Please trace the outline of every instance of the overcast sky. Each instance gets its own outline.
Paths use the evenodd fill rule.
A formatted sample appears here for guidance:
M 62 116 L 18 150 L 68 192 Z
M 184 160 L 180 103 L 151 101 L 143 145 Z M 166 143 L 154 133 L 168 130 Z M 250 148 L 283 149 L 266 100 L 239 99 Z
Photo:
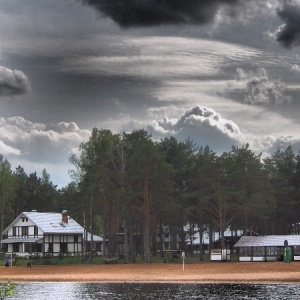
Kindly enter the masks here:
M 146 0 L 142 1 L 130 0 L 0 0 L 0 152 L 11 162 L 13 170 L 20 164 L 27 173 L 37 171 L 39 176 L 43 168 L 47 170 L 52 181 L 60 187 L 66 186 L 70 181 L 68 170 L 73 167 L 68 162 L 69 154 L 77 152 L 80 143 L 88 140 L 92 127 L 111 129 L 114 133 L 144 128 L 156 139 L 172 135 L 183 141 L 189 137 L 199 145 L 208 145 L 216 152 L 230 151 L 232 145 L 240 146 L 249 143 L 252 150 L 265 156 L 270 154 L 280 147 L 284 149 L 291 144 L 297 153 L 300 147 L 300 0 Z

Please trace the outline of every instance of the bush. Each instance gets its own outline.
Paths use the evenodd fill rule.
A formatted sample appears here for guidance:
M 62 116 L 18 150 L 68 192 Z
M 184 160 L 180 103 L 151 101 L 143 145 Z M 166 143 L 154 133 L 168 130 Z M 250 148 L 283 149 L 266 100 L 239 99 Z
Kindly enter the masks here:
M 15 291 L 14 292 L 15 288 L 15 285 L 11 284 L 11 282 L 9 279 L 8 282 L 3 285 L 0 289 L 0 300 L 2 300 L 8 297 L 12 297 L 14 295 Z

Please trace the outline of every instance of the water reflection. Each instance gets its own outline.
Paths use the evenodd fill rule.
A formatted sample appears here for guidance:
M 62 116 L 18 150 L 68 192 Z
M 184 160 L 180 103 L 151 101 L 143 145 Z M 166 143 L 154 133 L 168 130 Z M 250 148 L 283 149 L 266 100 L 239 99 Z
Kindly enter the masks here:
M 291 299 L 300 299 L 299 285 L 261 285 L 239 284 L 145 284 L 135 284 L 127 283 L 109 284 L 87 283 L 24 283 L 22 284 L 16 284 L 16 293 L 12 299 L 33 300 L 39 300 L 66 299 L 70 300 L 79 299 L 126 299 L 130 300 L 151 299 L 206 299 L 211 300 L 220 299 L 224 300 L 241 299 L 270 299 L 274 300 Z

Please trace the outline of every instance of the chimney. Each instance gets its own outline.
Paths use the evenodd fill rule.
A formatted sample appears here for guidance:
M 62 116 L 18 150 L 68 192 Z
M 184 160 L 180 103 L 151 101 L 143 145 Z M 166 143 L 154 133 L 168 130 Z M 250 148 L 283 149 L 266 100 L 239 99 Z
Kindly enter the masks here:
M 61 214 L 62 214 L 62 222 L 64 223 L 68 223 L 68 217 L 67 210 L 63 210 Z

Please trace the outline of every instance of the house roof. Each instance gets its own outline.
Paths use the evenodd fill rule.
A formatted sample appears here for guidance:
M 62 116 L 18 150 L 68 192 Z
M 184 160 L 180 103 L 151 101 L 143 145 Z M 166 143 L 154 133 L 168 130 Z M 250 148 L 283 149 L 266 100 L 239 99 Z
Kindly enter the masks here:
M 0 242 L 5 244 L 18 243 L 23 243 L 21 242 L 32 243 L 37 242 L 43 239 L 44 238 L 8 238 L 3 240 Z
M 97 235 L 93 234 L 93 241 L 96 242 L 102 242 L 103 240 L 103 238 Z M 87 235 L 87 241 L 90 242 L 91 240 L 91 233 L 88 232 Z
M 26 217 L 29 219 L 38 227 L 45 233 L 70 234 L 82 234 L 84 230 L 82 226 L 73 219 L 68 216 L 68 223 L 62 222 L 62 217 L 61 213 L 53 213 L 39 212 L 34 211 L 30 212 L 24 212 L 19 215 L 2 233 L 6 233 L 11 226 L 12 226 L 22 217 Z
M 239 240 L 234 246 L 235 247 L 251 247 L 276 246 L 280 246 L 284 247 L 284 241 L 287 240 L 289 246 L 300 246 L 300 235 L 270 235 L 266 236 L 242 236 Z

